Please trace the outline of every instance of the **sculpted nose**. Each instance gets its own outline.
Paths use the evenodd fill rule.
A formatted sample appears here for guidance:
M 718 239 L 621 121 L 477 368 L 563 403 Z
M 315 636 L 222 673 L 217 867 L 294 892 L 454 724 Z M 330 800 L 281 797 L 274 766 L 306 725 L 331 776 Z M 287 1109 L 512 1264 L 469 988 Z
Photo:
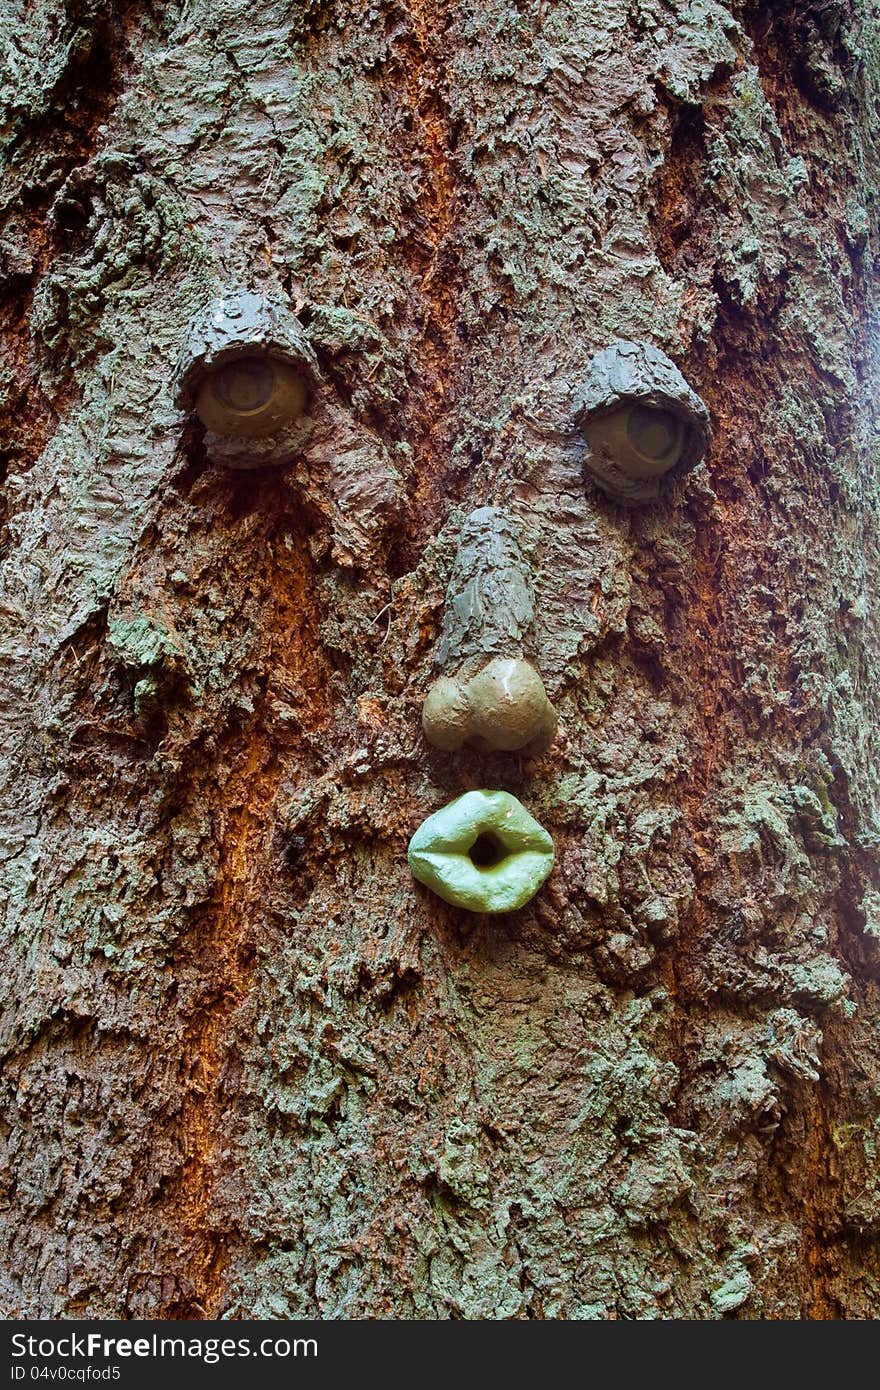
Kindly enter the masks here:
M 538 672 L 530 662 L 522 659 L 495 658 L 469 679 L 442 677 L 434 682 L 424 702 L 422 720 L 425 737 L 434 747 L 453 752 L 467 743 L 481 751 L 525 751 L 536 754 L 548 748 L 556 733 L 557 719 Z
M 506 509 L 485 506 L 472 512 L 462 525 L 456 557 L 446 596 L 442 631 L 435 658 L 444 673 L 433 683 L 424 702 L 422 723 L 426 740 L 437 748 L 452 752 L 467 744 L 481 751 L 523 751 L 530 755 L 545 751 L 555 736 L 557 720 L 537 668 L 521 654 L 536 621 L 531 567 L 518 542 L 518 526 Z

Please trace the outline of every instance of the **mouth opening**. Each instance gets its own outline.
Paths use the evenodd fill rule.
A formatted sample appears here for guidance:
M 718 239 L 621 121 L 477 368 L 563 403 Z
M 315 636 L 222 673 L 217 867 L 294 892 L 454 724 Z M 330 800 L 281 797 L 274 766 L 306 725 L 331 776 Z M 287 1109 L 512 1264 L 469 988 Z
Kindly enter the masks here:
M 479 868 L 492 868 L 508 857 L 509 851 L 504 847 L 496 836 L 484 830 L 478 836 L 468 851 L 468 856 L 473 864 Z

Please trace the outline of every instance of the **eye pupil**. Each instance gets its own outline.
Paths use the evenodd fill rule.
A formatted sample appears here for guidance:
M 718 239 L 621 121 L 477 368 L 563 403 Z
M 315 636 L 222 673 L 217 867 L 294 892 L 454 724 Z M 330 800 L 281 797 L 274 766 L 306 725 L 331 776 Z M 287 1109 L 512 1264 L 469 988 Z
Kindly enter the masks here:
M 253 358 L 244 358 L 219 368 L 211 377 L 211 388 L 219 403 L 228 410 L 238 413 L 249 413 L 261 409 L 271 398 L 275 388 L 275 371 L 270 361 Z
M 630 444 L 643 456 L 650 459 L 661 459 L 670 451 L 677 441 L 680 431 L 680 424 L 676 416 L 670 411 L 651 406 L 634 405 L 631 410 L 627 424 L 627 436 Z

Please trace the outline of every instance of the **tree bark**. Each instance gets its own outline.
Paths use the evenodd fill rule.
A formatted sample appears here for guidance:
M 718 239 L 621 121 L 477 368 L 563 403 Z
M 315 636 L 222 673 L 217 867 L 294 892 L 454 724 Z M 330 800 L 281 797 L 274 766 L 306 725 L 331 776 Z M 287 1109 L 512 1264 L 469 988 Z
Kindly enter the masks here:
M 2 673 L 2 1315 L 35 1318 L 874 1318 L 880 1308 L 880 873 L 878 863 L 877 109 L 880 32 L 870 0 L 555 0 L 376 0 L 372 8 L 313 0 L 6 1 L 0 309 L 4 334 Z M 560 720 L 546 754 L 433 749 L 420 728 L 463 526 L 478 507 L 503 509 L 531 575 L 532 626 L 517 631 Z M 294 463 L 242 473 L 210 462 L 199 422 L 174 406 L 176 364 L 193 315 L 233 287 L 281 297 L 300 320 L 319 364 L 311 437 Z M 617 507 L 591 481 L 572 407 L 589 360 L 616 338 L 656 344 L 710 409 L 714 440 L 704 462 L 649 506 Z M 532 902 L 515 913 L 466 913 L 413 881 L 405 851 L 418 824 L 465 789 L 511 791 L 554 837 L 555 868 Z

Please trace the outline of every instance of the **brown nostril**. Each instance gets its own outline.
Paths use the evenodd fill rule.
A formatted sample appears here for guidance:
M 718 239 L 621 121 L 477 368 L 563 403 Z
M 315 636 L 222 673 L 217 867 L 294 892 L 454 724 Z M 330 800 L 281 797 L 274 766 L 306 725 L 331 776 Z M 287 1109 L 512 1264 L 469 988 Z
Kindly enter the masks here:
M 422 724 L 426 740 L 435 747 L 447 751 L 455 751 L 462 747 L 468 736 L 470 718 L 465 690 L 458 682 L 444 676 L 434 682 L 425 699 L 422 711 Z
M 435 682 L 426 698 L 423 709 L 423 727 L 427 740 L 436 747 L 451 751 L 469 742 L 481 750 L 542 752 L 551 744 L 556 731 L 557 721 L 539 673 L 529 662 L 517 659 L 494 658 L 471 680 L 461 683 L 444 676 Z
M 532 665 L 526 661 L 495 658 L 467 686 L 471 736 L 483 740 L 490 748 L 501 751 L 517 751 L 542 739 L 547 747 L 556 731 L 556 718 L 546 694 L 540 675 Z

